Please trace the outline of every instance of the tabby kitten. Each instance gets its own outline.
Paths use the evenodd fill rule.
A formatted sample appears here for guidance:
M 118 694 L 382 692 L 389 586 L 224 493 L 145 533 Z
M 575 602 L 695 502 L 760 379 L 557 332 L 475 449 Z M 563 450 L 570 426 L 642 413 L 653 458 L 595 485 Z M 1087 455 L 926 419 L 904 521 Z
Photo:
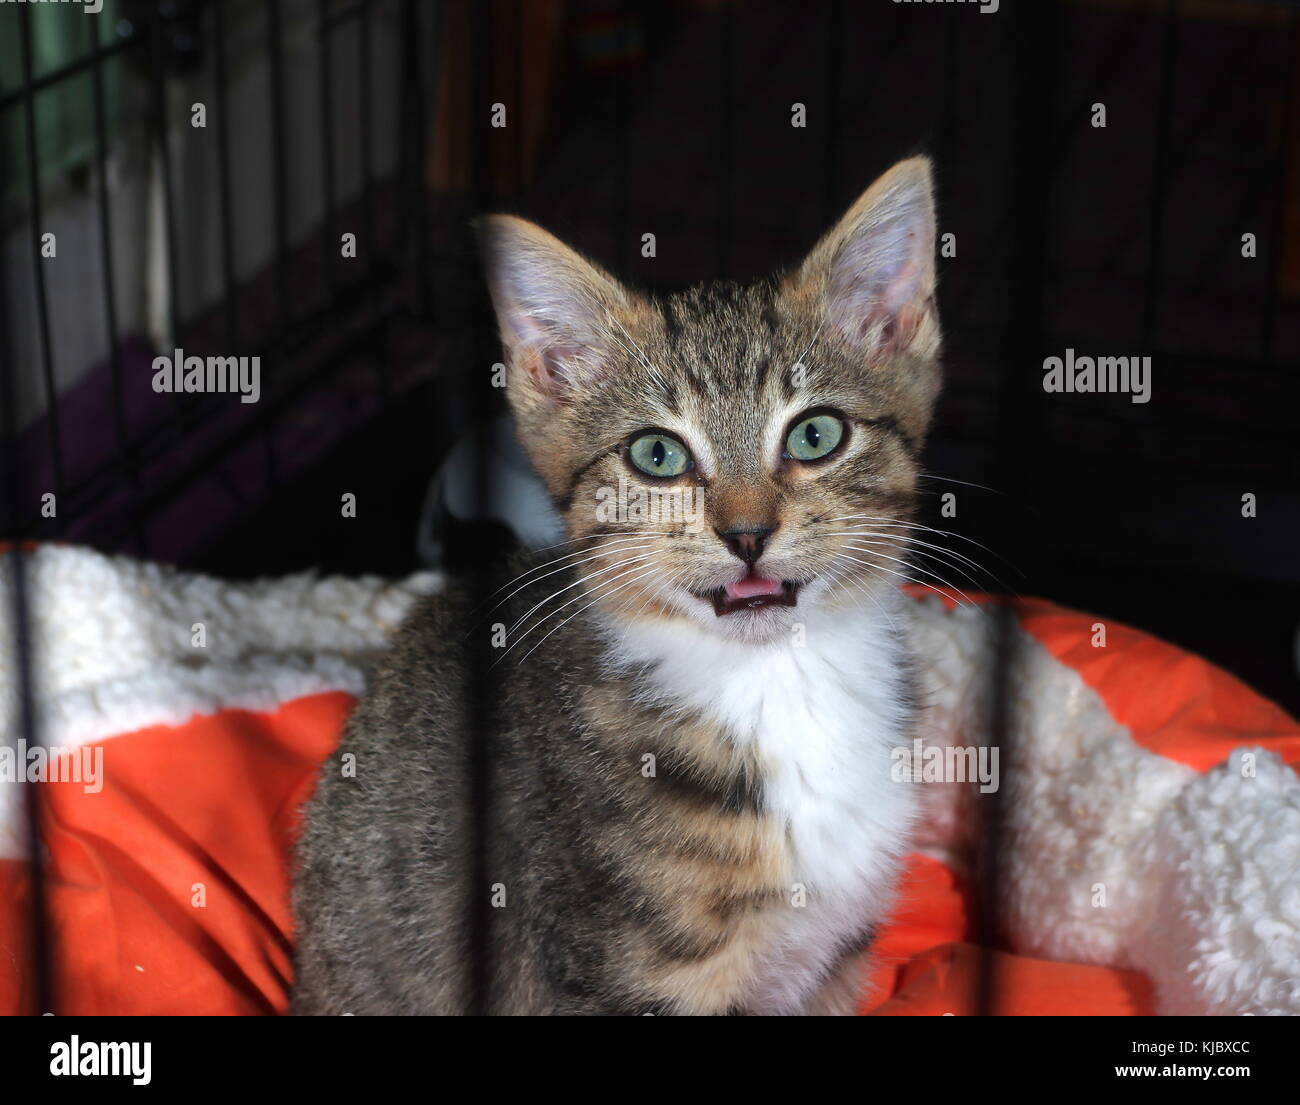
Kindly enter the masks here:
M 888 907 L 911 820 L 910 787 L 890 781 L 890 749 L 911 742 L 912 715 L 904 604 L 895 587 L 916 506 L 920 452 L 939 385 L 930 163 L 902 161 L 876 181 L 794 272 L 749 286 L 715 283 L 658 300 L 628 289 L 533 224 L 510 216 L 489 217 L 482 228 L 489 281 L 508 361 L 508 392 L 521 436 L 572 538 L 497 594 L 487 621 L 455 592 L 428 599 L 402 626 L 307 807 L 295 894 L 299 931 L 296 1013 L 460 1013 L 471 1007 L 470 906 L 492 895 L 489 1013 L 736 1014 L 850 1013 L 862 994 L 863 954 Z M 466 632 L 491 632 L 491 622 L 508 627 L 493 672 L 492 806 L 485 885 L 472 885 L 470 790 L 465 730 Z M 355 755 L 356 774 L 339 769 L 343 754 Z

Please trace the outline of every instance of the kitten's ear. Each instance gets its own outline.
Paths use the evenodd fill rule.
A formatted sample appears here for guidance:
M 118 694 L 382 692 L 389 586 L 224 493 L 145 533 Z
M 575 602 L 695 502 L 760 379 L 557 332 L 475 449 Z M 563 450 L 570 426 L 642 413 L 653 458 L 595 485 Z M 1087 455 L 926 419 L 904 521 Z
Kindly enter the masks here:
M 787 283 L 787 294 L 808 299 L 825 313 L 825 325 L 836 328 L 851 347 L 876 358 L 895 355 L 934 356 L 940 340 L 933 299 L 935 280 L 935 222 L 930 161 L 919 156 L 900 162 L 887 171 L 858 199 L 838 224 L 823 238 Z
M 478 223 L 489 287 L 511 371 L 532 394 L 553 402 L 565 402 L 574 391 L 597 381 L 608 366 L 614 341 L 611 332 L 616 314 L 630 308 L 630 295 L 616 280 L 533 223 L 514 216 L 493 215 Z

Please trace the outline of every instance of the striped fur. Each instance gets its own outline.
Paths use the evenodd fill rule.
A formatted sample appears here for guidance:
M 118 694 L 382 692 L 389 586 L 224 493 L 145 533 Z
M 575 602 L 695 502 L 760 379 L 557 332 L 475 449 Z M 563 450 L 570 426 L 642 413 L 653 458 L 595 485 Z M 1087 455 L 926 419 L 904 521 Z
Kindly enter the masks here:
M 454 595 L 428 601 L 405 623 L 350 724 L 339 755 L 355 755 L 355 778 L 330 759 L 308 810 L 295 894 L 300 930 L 296 1010 L 305 1013 L 454 1013 L 470 1008 L 470 899 L 492 893 L 489 1010 L 502 1013 L 745 1014 L 850 1012 L 860 990 L 863 953 L 887 908 L 912 809 L 907 787 L 889 781 L 889 750 L 911 740 L 910 662 L 894 575 L 905 562 L 922 447 L 939 383 L 939 330 L 933 307 L 934 230 L 928 163 L 914 158 L 881 177 L 795 271 L 753 285 L 713 284 L 661 299 L 634 293 L 533 225 L 498 215 L 483 228 L 488 271 L 509 364 L 509 391 L 522 438 L 567 524 L 571 542 L 521 566 L 485 620 Z M 489 885 L 471 885 L 465 701 L 469 686 L 464 639 L 506 627 L 493 678 Z M 628 461 L 627 442 L 648 428 L 673 434 L 691 450 L 695 468 L 652 489 L 703 493 L 700 522 L 613 520 L 599 509 L 611 489 L 651 485 Z M 772 530 L 754 571 L 799 584 L 797 603 L 719 615 L 706 595 L 748 571 L 720 535 L 747 526 Z M 825 461 L 803 464 L 782 455 L 791 420 L 813 408 L 840 412 L 848 428 L 844 445 Z M 859 517 L 888 521 L 866 547 L 845 535 Z

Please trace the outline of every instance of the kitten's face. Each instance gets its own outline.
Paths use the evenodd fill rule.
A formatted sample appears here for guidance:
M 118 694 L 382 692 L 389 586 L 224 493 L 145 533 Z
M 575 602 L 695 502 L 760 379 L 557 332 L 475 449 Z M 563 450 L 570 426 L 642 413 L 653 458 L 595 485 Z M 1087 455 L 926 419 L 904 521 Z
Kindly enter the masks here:
M 791 637 L 813 609 L 870 604 L 876 590 L 899 583 L 916 500 L 917 459 L 938 387 L 938 325 L 932 308 L 934 231 L 928 163 L 915 159 L 898 165 L 877 182 L 791 276 L 744 288 L 716 284 L 657 301 L 634 294 L 531 224 L 503 216 L 487 221 L 486 238 L 491 284 L 510 364 L 508 387 L 523 442 L 565 517 L 572 543 L 554 551 L 583 580 L 560 619 L 590 604 L 615 620 L 690 619 L 719 634 L 752 643 Z

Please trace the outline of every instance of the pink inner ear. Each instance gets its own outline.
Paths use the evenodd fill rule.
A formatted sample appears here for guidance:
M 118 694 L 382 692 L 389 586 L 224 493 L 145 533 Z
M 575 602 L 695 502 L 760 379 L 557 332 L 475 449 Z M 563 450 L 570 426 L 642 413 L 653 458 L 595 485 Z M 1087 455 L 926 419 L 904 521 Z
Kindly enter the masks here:
M 864 315 L 844 320 L 841 324 L 851 342 L 859 347 L 864 346 L 872 330 L 878 331 L 873 347 L 874 352 L 888 354 L 900 352 L 910 344 L 918 329 L 924 314 L 924 307 L 914 302 L 904 302 L 894 310 L 889 307 L 887 292 Z
M 898 309 L 882 334 L 882 345 L 890 353 L 897 353 L 909 346 L 919 327 L 923 314 L 923 308 L 913 303 L 907 303 Z
M 554 402 L 563 403 L 569 399 L 575 383 L 575 377 L 582 369 L 578 366 L 583 353 L 575 344 L 563 342 L 553 342 L 545 346 L 533 346 L 523 353 L 524 366 L 539 391 Z
M 885 233 L 853 242 L 837 259 L 831 290 L 832 308 L 838 316 L 839 325 L 851 342 L 861 348 L 873 330 L 877 330 L 876 351 L 892 354 L 906 347 L 916 332 L 923 314 L 923 305 L 918 301 L 923 294 L 924 263 L 911 254 L 917 247 L 917 236 L 911 228 L 893 226 Z
M 524 366 L 538 391 L 552 399 L 558 400 L 563 389 L 559 372 L 549 349 L 533 347 L 526 350 L 522 355 Z

